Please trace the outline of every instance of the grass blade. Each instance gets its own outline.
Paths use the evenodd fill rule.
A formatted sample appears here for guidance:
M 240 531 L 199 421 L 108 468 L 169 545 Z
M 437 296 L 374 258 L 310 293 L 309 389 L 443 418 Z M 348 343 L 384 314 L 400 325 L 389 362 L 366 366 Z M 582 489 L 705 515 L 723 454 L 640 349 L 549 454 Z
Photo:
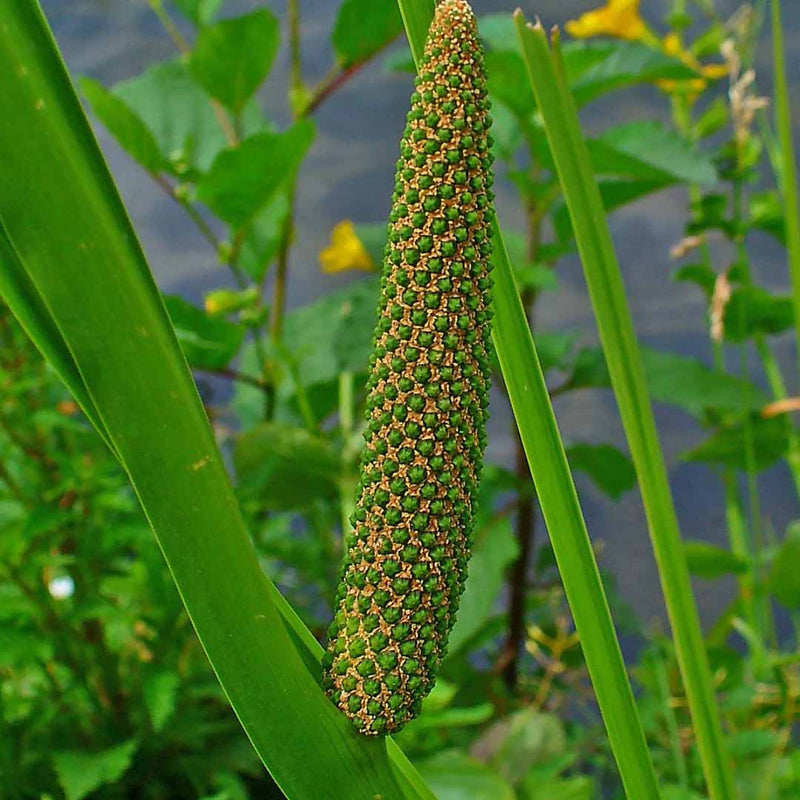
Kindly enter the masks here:
M 791 112 L 787 79 L 780 0 L 772 0 L 772 33 L 773 41 L 775 114 L 781 154 L 781 169 L 778 177 L 783 200 L 789 268 L 792 290 L 797 348 L 797 356 L 800 361 L 800 203 L 798 199 L 797 170 L 793 142 L 791 120 Z
M 539 499 L 601 711 L 627 796 L 633 800 L 656 800 L 660 795 L 608 605 L 538 358 L 497 220 L 492 228 L 495 246 L 493 299 L 494 317 L 493 339 Z M 404 20 L 415 21 L 406 31 L 416 58 L 422 51 L 433 11 L 427 1 L 399 0 Z
M 602 715 L 627 796 L 630 800 L 660 797 L 659 792 L 604 590 L 542 372 L 499 229 L 495 226 L 495 285 L 493 289 L 494 325 L 494 342 L 537 493 Z
M 41 349 L 53 359 L 86 408 L 92 410 L 124 465 L 158 539 L 200 639 L 233 706 L 258 753 L 287 796 L 292 799 L 402 797 L 433 798 L 394 749 L 398 773 L 388 758 L 386 742 L 360 738 L 319 689 L 317 653 L 259 566 L 201 404 L 148 267 L 37 3 L 0 0 L 0 113 L 5 121 L 0 128 L 0 203 L 2 291 Z
M 639 482 L 679 661 L 695 727 L 700 754 L 711 798 L 715 800 L 732 800 L 735 794 L 731 763 L 727 755 L 711 681 L 710 670 L 671 493 L 651 407 L 639 349 L 600 195 L 593 175 L 574 104 L 565 79 L 556 37 L 552 55 L 542 25 L 528 26 L 521 12 L 516 12 L 515 19 L 530 80 L 540 108 L 570 214 L 610 374 Z

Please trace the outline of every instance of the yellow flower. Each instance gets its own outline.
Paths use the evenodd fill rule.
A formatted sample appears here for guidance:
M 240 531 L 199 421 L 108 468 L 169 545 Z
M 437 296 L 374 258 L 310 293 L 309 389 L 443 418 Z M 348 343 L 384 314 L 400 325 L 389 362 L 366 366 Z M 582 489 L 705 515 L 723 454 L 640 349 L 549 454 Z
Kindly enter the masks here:
M 725 77 L 730 73 L 727 65 L 723 63 L 718 63 L 716 64 L 711 64 L 702 66 L 701 71 L 704 77 L 710 80 L 717 80 Z
M 576 20 L 568 21 L 565 26 L 568 33 L 575 38 L 587 38 L 604 35 L 627 40 L 639 40 L 644 38 L 648 32 L 647 27 L 639 13 L 640 0 L 608 0 L 604 7 L 584 14 Z
M 664 38 L 662 45 L 663 50 L 667 55 L 677 58 L 684 64 L 699 73 L 702 77 L 684 81 L 664 80 L 658 82 L 659 88 L 668 93 L 678 90 L 686 90 L 692 100 L 706 88 L 708 81 L 713 81 L 726 76 L 728 72 L 728 66 L 724 64 L 716 64 L 702 65 L 694 55 L 683 47 L 678 36 L 674 33 L 669 33 Z
M 320 254 L 319 258 L 323 273 L 335 273 L 352 269 L 368 271 L 374 270 L 377 266 L 356 234 L 354 224 L 349 220 L 343 220 L 332 229 L 330 244 Z

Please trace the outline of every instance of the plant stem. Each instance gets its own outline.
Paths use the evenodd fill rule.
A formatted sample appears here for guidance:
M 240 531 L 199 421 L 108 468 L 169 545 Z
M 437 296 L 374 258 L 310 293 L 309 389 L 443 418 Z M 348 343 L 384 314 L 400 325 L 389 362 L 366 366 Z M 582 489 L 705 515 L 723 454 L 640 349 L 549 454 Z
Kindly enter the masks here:
M 345 67 L 334 65 L 312 91 L 310 96 L 299 116 L 307 116 L 313 112 L 333 93 L 346 83 L 377 55 L 388 47 L 392 43 L 391 39 L 372 53 L 368 58 Z
M 246 229 L 239 232 L 228 254 L 225 256 L 223 242 L 219 239 L 194 205 L 176 189 L 164 175 L 154 173 L 150 173 L 157 184 L 172 200 L 180 206 L 194 223 L 203 237 L 214 249 L 223 264 L 229 268 L 239 289 L 246 288 L 249 284 L 247 277 L 239 265 L 238 260 L 244 241 Z
M 347 82 L 364 67 L 367 61 L 362 61 L 345 68 L 335 65 L 314 89 L 307 103 L 302 112 L 302 116 L 310 115 L 333 93 Z
M 780 4 L 780 0 L 772 0 L 772 33 L 773 41 L 776 126 L 780 143 L 781 157 L 781 169 L 778 177 L 784 209 L 789 268 L 794 308 L 797 357 L 800 364 L 800 203 L 798 199 L 797 170 L 792 134 L 790 101 L 786 73 L 786 67 Z
M 162 0 L 150 0 L 151 7 L 178 50 L 184 56 L 188 56 L 191 52 L 191 48 L 174 23 L 164 7 Z M 209 100 L 218 123 L 224 134 L 229 145 L 234 147 L 238 142 L 239 138 L 234 127 L 231 122 L 225 109 L 217 100 L 210 98 Z
M 269 326 L 270 334 L 274 342 L 279 342 L 281 338 L 285 303 L 289 251 L 291 246 L 294 228 L 296 181 L 296 175 L 288 192 L 288 211 L 284 223 L 277 257 Z M 290 67 L 288 97 L 291 107 L 293 98 L 303 87 L 300 39 L 300 19 L 299 0 L 287 0 L 290 58 Z M 306 115 L 305 108 L 302 112 L 294 114 L 295 119 Z
M 279 342 L 281 338 L 285 306 L 289 253 L 293 237 L 294 227 L 294 212 L 296 185 L 292 185 L 288 195 L 289 209 L 281 236 L 281 240 L 277 257 L 270 320 L 270 333 L 274 341 Z
M 503 678 L 509 690 L 513 691 L 517 685 L 519 669 L 519 659 L 525 638 L 525 613 L 528 584 L 528 567 L 534 547 L 536 516 L 535 492 L 520 493 L 516 509 L 515 532 L 518 548 L 518 555 L 509 572 L 509 594 L 508 631 L 503 651 Z M 516 436 L 515 471 L 520 487 L 530 487 L 532 478 L 530 469 L 518 432 Z
M 680 786 L 685 789 L 689 788 L 688 770 L 680 738 L 680 732 L 675 712 L 671 703 L 671 694 L 660 646 L 653 658 L 660 699 L 668 734 L 677 778 Z
M 525 640 L 525 615 L 528 585 L 528 570 L 535 543 L 536 511 L 535 491 L 520 493 L 517 503 L 515 526 L 515 533 L 519 555 L 509 571 L 509 614 L 508 631 L 501 659 L 504 680 L 510 692 L 516 688 L 519 670 L 519 660 Z M 541 235 L 541 213 L 536 200 L 524 199 L 527 219 L 527 258 L 531 261 L 537 259 Z M 533 481 L 521 439 L 515 426 L 515 473 L 520 487 L 529 487 Z M 521 295 L 522 305 L 532 333 L 535 327 L 534 311 L 537 298 L 536 290 L 527 290 Z M 534 151 L 531 145 L 531 178 L 535 181 L 539 171 Z
M 208 368 L 195 368 L 197 371 L 230 379 L 231 380 L 249 385 L 267 392 L 271 389 L 271 385 L 262 379 L 247 374 L 231 368 L 214 369 Z
M 287 0 L 287 20 L 289 32 L 290 62 L 290 73 L 289 78 L 290 92 L 296 93 L 302 90 L 303 86 L 301 49 L 300 44 L 300 19 L 299 0 Z
M 750 413 L 744 416 L 744 437 L 746 472 L 751 533 L 750 538 L 754 580 L 753 586 L 757 611 L 756 621 L 761 624 L 754 630 L 762 643 L 774 628 L 768 595 L 763 589 L 763 580 L 758 566 L 761 562 L 760 556 L 763 550 L 763 537 L 753 425 Z M 753 282 L 745 240 L 746 232 L 744 212 L 742 179 L 737 177 L 733 181 L 733 215 L 732 219 L 738 263 L 744 277 L 745 285 L 751 286 Z M 775 375 L 778 371 L 768 345 L 759 331 L 753 337 L 757 352 L 761 353 L 766 373 Z M 745 381 L 748 377 L 746 343 L 740 346 L 740 377 Z M 791 431 L 791 421 L 787 416 L 786 422 L 790 453 L 800 444 Z M 744 316 L 747 310 L 742 306 L 740 324 L 746 329 Z M 783 382 L 779 380 L 782 389 Z
M 164 8 L 162 0 L 150 0 L 150 6 L 158 18 L 165 30 L 172 40 L 178 50 L 183 54 L 189 53 L 191 48 L 175 25 L 165 8 Z

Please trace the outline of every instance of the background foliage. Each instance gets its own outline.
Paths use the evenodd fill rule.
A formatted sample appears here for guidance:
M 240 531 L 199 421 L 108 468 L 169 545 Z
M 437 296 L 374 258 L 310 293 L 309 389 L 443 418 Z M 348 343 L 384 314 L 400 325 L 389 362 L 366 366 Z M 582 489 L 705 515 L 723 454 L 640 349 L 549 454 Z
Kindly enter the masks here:
M 291 248 L 303 234 L 296 195 L 297 168 L 314 151 L 316 114 L 359 69 L 410 71 L 410 54 L 401 46 L 386 57 L 381 53 L 403 30 L 396 4 L 387 0 L 343 0 L 330 36 L 334 62 L 321 83 L 307 84 L 302 68 L 297 6 L 290 1 L 285 25 L 266 7 L 234 17 L 216 0 L 152 1 L 153 12 L 175 44 L 175 57 L 109 87 L 84 77 L 78 85 L 93 115 L 195 225 L 220 263 L 219 288 L 208 291 L 202 307 L 175 295 L 164 298 L 185 356 L 200 378 L 216 375 L 207 408 L 235 479 L 236 489 L 261 563 L 318 637 L 327 624 L 356 476 L 362 394 L 375 307 L 376 278 L 369 274 L 301 308 L 285 307 Z M 797 525 L 775 532 L 757 480 L 760 473 L 782 461 L 800 490 L 800 453 L 789 410 L 797 409 L 772 354 L 773 337 L 793 329 L 790 296 L 760 286 L 747 246 L 753 235 L 787 240 L 780 181 L 784 162 L 762 94 L 748 74 L 763 21 L 763 5 L 724 20 L 710 2 L 676 3 L 665 22 L 640 29 L 635 15 L 613 27 L 614 15 L 583 20 L 564 49 L 567 75 L 578 106 L 623 103 L 627 87 L 646 84 L 661 96 L 667 123 L 646 119 L 606 128 L 587 143 L 608 212 L 677 185 L 686 187 L 686 239 L 675 245 L 675 279 L 693 284 L 706 302 L 712 363 L 652 349 L 642 353 L 651 397 L 693 418 L 701 434 L 684 458 L 707 466 L 720 478 L 714 502 L 724 508 L 730 546 L 684 542 L 691 571 L 702 580 L 735 579 L 732 602 L 707 633 L 708 651 L 742 797 L 792 799 L 800 789 L 800 759 L 793 740 L 799 690 L 795 621 L 800 602 Z M 0 797 L 175 797 L 215 798 L 280 797 L 227 705 L 120 468 L 4 308 L 0 320 L 0 676 Z M 584 799 L 622 796 L 550 548 L 535 537 L 536 502 L 521 450 L 513 461 L 488 465 L 470 578 L 443 673 L 421 717 L 397 738 L 440 798 Z M 539 330 L 534 309 L 559 290 L 559 265 L 575 251 L 572 229 L 509 15 L 483 16 L 499 174 L 514 185 L 525 226 L 506 240 L 552 395 L 607 392 L 611 379 L 590 331 Z M 625 607 L 605 574 L 616 622 L 629 634 L 638 703 L 666 799 L 693 800 L 706 795 L 672 643 Z M 567 432 L 569 462 L 613 502 L 636 485 L 630 457 L 612 444 L 576 440 Z M 373 270 L 382 250 L 383 226 L 356 221 L 338 226 L 320 262 L 327 271 Z M 264 115 L 258 93 L 282 46 L 290 52 L 287 98 L 294 120 L 280 129 Z

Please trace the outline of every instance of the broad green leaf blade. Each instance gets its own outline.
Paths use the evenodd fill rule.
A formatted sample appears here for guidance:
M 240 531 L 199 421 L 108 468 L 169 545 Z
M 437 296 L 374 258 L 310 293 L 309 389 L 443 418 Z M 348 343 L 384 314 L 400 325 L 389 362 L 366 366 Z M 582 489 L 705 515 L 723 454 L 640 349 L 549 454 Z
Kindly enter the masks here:
M 606 41 L 594 39 L 565 42 L 563 50 L 567 78 L 579 104 L 584 104 L 604 94 L 624 87 L 664 80 L 687 80 L 699 77 L 695 71 L 677 59 L 641 42 L 621 41 Z M 479 21 L 479 32 L 491 51 L 498 53 L 513 53 L 518 56 L 519 52 L 513 20 L 508 13 L 497 13 L 482 16 Z M 517 89 L 523 95 L 533 99 L 527 87 L 508 87 Z
M 569 602 L 612 749 L 629 798 L 639 800 L 657 800 L 659 795 L 654 772 L 613 623 L 609 607 L 558 429 L 549 395 L 498 223 L 495 217 L 492 230 L 494 246 L 493 339 L 519 431 Z M 409 41 L 418 64 L 434 10 L 423 0 L 399 0 Z
M 269 421 L 244 433 L 237 441 L 234 458 L 241 493 L 254 493 L 264 507 L 275 510 L 297 509 L 306 511 L 315 499 L 335 496 L 337 491 L 341 459 L 329 441 L 298 427 Z
M 317 798 L 432 797 L 422 789 L 411 791 L 414 772 L 402 765 L 407 778 L 396 778 L 383 741 L 361 739 L 319 689 L 317 660 L 296 646 L 304 635 L 259 567 L 203 409 L 148 267 L 37 3 L 0 2 L 0 115 L 8 122 L 0 127 L 0 223 L 71 353 L 77 369 L 145 509 L 207 655 L 254 746 L 287 796 L 299 800 Z M 20 308 L 20 296 L 7 296 L 21 317 L 39 310 Z
M 702 541 L 685 541 L 684 548 L 690 573 L 695 576 L 710 580 L 730 574 L 744 574 L 748 568 L 747 560 L 731 551 Z
M 510 260 L 512 264 L 516 283 L 521 292 L 530 289 L 538 291 L 555 290 L 558 284 L 555 270 L 549 265 L 530 261 L 527 256 L 527 244 L 524 236 L 516 233 L 505 232 L 504 237 Z M 544 360 L 540 352 L 540 359 Z
M 167 61 L 152 65 L 140 75 L 116 84 L 112 90 L 145 124 L 152 134 L 171 173 L 183 179 L 190 178 L 209 169 L 214 159 L 228 144 L 224 133 L 215 114 L 211 99 L 196 82 L 183 61 Z M 265 122 L 256 104 L 250 103 L 243 114 L 242 131 L 244 136 L 263 129 Z
M 587 140 L 587 145 L 593 168 L 596 175 L 615 176 L 615 179 L 602 179 L 597 182 L 605 210 L 609 212 L 679 182 L 710 184 L 716 180 L 716 171 L 710 157 L 698 151 L 678 133 L 656 122 L 645 121 L 624 124 L 607 129 L 599 138 Z M 563 204 L 555 210 L 554 222 L 559 238 L 563 240 L 573 235 L 568 209 Z
M 428 759 L 420 764 L 420 769 L 425 779 L 429 781 L 439 800 L 515 800 L 516 796 L 510 784 L 499 774 L 481 762 L 455 751 L 441 753 Z
M 603 132 L 599 139 L 591 140 L 587 143 L 595 173 L 609 175 L 624 175 L 635 178 L 666 181 L 670 179 L 698 184 L 713 184 L 718 177 L 711 158 L 701 153 L 676 132 L 654 121 L 640 121 L 612 127 Z
M 285 318 L 282 344 L 273 355 L 273 368 L 287 371 L 289 379 L 281 381 L 276 394 L 276 419 L 300 422 L 298 388 L 302 388 L 317 420 L 324 419 L 336 410 L 338 403 L 338 381 L 340 373 L 347 372 L 366 377 L 372 335 L 375 328 L 378 280 L 369 279 L 352 282 L 342 289 L 328 294 L 314 302 L 290 311 Z M 263 394 L 259 388 L 239 385 L 236 390 L 235 403 L 239 417 L 245 428 L 260 422 L 263 415 Z M 259 368 L 252 348 L 245 346 L 240 367 L 254 372 Z
M 533 95 L 525 81 L 525 68 L 522 60 L 517 52 L 505 51 L 488 51 L 485 57 L 485 61 L 487 73 L 487 86 L 492 100 L 504 104 L 522 123 L 527 123 L 535 108 L 535 103 Z
M 677 282 L 682 282 L 693 283 L 701 289 L 707 300 L 712 299 L 717 273 L 706 263 L 691 263 L 678 268 L 672 275 L 672 279 Z
M 277 18 L 265 7 L 251 13 L 238 17 L 226 19 L 201 29 L 191 55 L 190 66 L 191 72 L 207 92 L 238 116 L 258 88 L 268 75 L 279 46 L 280 30 Z
M 564 54 L 567 75 L 576 103 L 580 106 L 608 92 L 625 87 L 662 80 L 689 80 L 699 77 L 695 71 L 678 60 L 640 42 L 623 42 L 619 43 L 593 43 L 587 44 L 567 43 Z
M 648 388 L 654 400 L 677 406 L 692 414 L 699 415 L 709 409 L 745 412 L 761 408 L 767 400 L 765 394 L 747 380 L 734 376 L 720 373 L 696 359 L 671 353 L 642 348 L 641 353 Z
M 544 372 L 554 368 L 568 370 L 568 363 L 578 334 L 572 330 L 560 333 L 546 332 L 537 332 L 534 337 L 534 342 L 541 365 Z
M 778 192 L 774 190 L 769 190 L 762 192 L 753 192 L 749 198 L 749 220 L 753 227 L 766 232 L 773 236 L 785 246 L 787 242 L 786 240 L 785 209 L 781 198 Z
M 733 342 L 741 342 L 748 338 L 760 335 L 771 335 L 781 333 L 792 328 L 794 321 L 794 306 L 791 298 L 773 295 L 765 289 L 755 286 L 741 286 L 733 291 L 724 311 L 724 333 L 727 340 Z
M 196 25 L 200 26 L 210 23 L 218 10 L 222 4 L 223 0 L 172 0 L 179 11 Z
M 674 185 L 674 179 L 662 179 L 656 180 L 620 179 L 598 179 L 597 183 L 605 211 L 609 213 L 639 199 Z M 571 220 L 566 204 L 560 202 L 553 215 L 556 234 L 559 240 L 563 242 L 574 237 Z
M 244 226 L 263 208 L 272 201 L 300 164 L 315 135 L 315 125 L 309 120 L 300 120 L 285 132 L 278 134 L 265 132 L 252 135 L 236 146 L 225 150 L 218 155 L 207 174 L 200 181 L 197 188 L 197 197 L 219 216 L 236 227 Z
M 402 20 L 395 0 L 344 0 L 340 6 L 331 36 L 333 48 L 342 67 L 347 68 L 367 60 L 382 48 L 390 43 L 403 29 Z
M 789 446 L 789 439 L 786 419 L 782 416 L 765 419 L 760 416 L 753 416 L 746 422 L 739 420 L 727 426 L 722 426 L 703 442 L 682 456 L 683 460 L 730 467 L 745 472 L 750 468 L 759 471 L 768 468 L 787 453 Z M 753 460 L 750 464 L 746 453 L 751 445 L 753 449 Z
M 274 199 L 262 208 L 253 218 L 241 249 L 239 261 L 241 268 L 260 286 L 269 266 L 278 254 L 283 234 L 285 222 L 289 212 L 289 202 L 285 192 L 279 192 Z
M 564 722 L 555 714 L 540 710 L 531 704 L 509 714 L 495 723 L 476 746 L 485 761 L 501 771 L 516 786 L 523 782 L 526 776 L 538 766 L 556 763 L 568 756 L 569 747 Z
M 616 500 L 636 485 L 636 477 L 634 469 L 629 457 L 616 448 L 610 445 L 591 445 L 583 443 L 572 445 L 566 449 L 566 453 L 571 468 L 586 474 L 603 493 Z
M 782 605 L 791 610 L 800 609 L 800 571 L 797 566 L 800 561 L 800 525 L 796 521 L 788 527 L 785 538 L 781 544 L 773 562 L 769 577 L 769 587 L 771 591 Z
M 523 786 L 525 800 L 592 800 L 596 795 L 596 788 L 594 780 L 586 776 L 578 776 L 566 778 L 556 778 L 543 782 L 534 774 L 531 779 L 526 780 Z
M 382 263 L 384 251 L 388 236 L 387 225 L 383 222 L 378 223 L 358 223 L 354 226 L 356 236 L 366 250 L 376 269 Z
M 243 340 L 245 332 L 243 327 L 219 317 L 211 317 L 202 310 L 184 300 L 178 296 L 165 296 L 164 301 L 177 337 L 187 361 L 193 368 L 215 370 L 225 368 L 237 352 Z
M 154 731 L 159 732 L 175 710 L 178 691 L 181 679 L 177 672 L 163 670 L 154 673 L 146 679 L 143 685 L 143 693 L 145 705 Z
M 155 174 L 161 171 L 164 165 L 164 161 L 153 135 L 144 123 L 123 100 L 111 93 L 98 82 L 89 78 L 81 78 L 80 83 L 81 91 L 87 99 L 93 111 L 125 151 L 146 170 Z
M 285 336 L 286 346 L 297 366 L 298 376 L 305 386 L 335 380 L 341 372 L 365 373 L 371 349 L 371 339 L 375 323 L 378 287 L 376 278 L 352 283 L 342 289 L 325 296 L 313 303 L 290 312 L 286 317 Z
M 731 763 L 727 754 L 712 687 L 710 670 L 675 511 L 649 397 L 643 365 L 612 240 L 572 96 L 569 91 L 556 35 L 553 53 L 541 25 L 527 25 L 521 12 L 517 12 L 515 19 L 532 86 L 541 111 L 571 217 L 608 367 L 637 474 L 684 682 L 697 735 L 698 747 L 711 797 L 715 800 L 733 800 L 735 793 Z
M 640 351 L 649 392 L 654 400 L 679 407 L 691 414 L 700 415 L 709 410 L 743 412 L 759 410 L 767 403 L 767 395 L 748 381 L 728 374 L 718 372 L 696 359 L 642 347 Z M 586 387 L 600 388 L 612 386 L 602 348 L 590 347 L 579 351 L 566 386 L 571 389 Z
M 88 752 L 77 750 L 57 752 L 53 754 L 54 767 L 60 783 L 68 800 L 82 800 L 104 784 L 116 781 L 127 771 L 137 747 L 137 741 L 129 741 L 109 749 L 97 752 Z

